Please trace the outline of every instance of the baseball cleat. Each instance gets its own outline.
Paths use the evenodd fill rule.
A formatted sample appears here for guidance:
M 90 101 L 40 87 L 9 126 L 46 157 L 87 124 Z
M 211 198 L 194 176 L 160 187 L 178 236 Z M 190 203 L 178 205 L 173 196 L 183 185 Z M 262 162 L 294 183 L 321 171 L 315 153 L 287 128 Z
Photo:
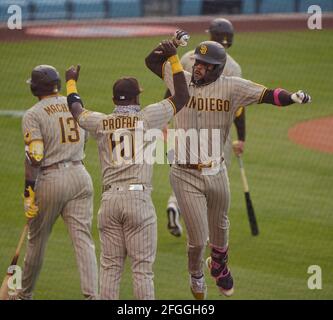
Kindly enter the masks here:
M 196 278 L 191 275 L 190 276 L 190 287 L 193 297 L 197 300 L 205 300 L 207 295 L 207 288 L 203 274 L 202 277 L 198 278 Z
M 228 268 L 226 263 L 223 265 L 217 263 L 213 261 L 211 257 L 206 258 L 206 265 L 209 270 L 210 270 L 212 277 L 216 280 L 216 284 L 220 292 L 224 295 L 228 297 L 232 296 L 234 292 L 233 281 L 233 279 L 229 269 Z
M 170 203 L 167 209 L 168 224 L 167 227 L 169 231 L 173 236 L 180 237 L 182 233 L 182 227 L 180 223 L 180 215 L 178 207 L 175 204 L 171 203 Z

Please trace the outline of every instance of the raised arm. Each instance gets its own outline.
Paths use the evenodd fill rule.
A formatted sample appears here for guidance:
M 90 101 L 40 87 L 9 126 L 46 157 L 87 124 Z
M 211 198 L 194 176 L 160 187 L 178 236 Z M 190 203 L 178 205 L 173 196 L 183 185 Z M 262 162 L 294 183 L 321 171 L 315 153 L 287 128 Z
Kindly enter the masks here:
M 163 66 L 165 62 L 166 64 L 167 58 L 163 53 L 162 44 L 159 44 L 145 59 L 145 63 L 148 68 L 159 77 L 163 79 L 162 73 L 163 75 Z
M 174 95 L 169 98 L 173 103 L 176 108 L 176 112 L 179 112 L 182 108 L 189 100 L 189 95 L 187 83 L 185 77 L 183 68 L 178 57 L 176 47 L 171 40 L 162 41 L 161 46 L 162 51 L 161 55 L 165 56 L 170 63 L 173 76 L 174 89 L 175 91 Z
M 71 66 L 67 71 L 66 69 L 66 83 L 67 97 L 67 101 L 70 111 L 75 119 L 77 121 L 79 117 L 84 110 L 83 105 L 83 103 L 78 93 L 76 84 L 78 80 L 79 76 L 80 69 L 80 65 L 76 66 L 78 67 Z
M 161 78 L 163 78 L 163 67 L 164 63 L 166 63 L 168 59 L 167 58 L 163 53 L 163 46 L 161 42 L 146 58 L 145 61 L 147 67 L 154 73 Z M 186 46 L 189 39 L 189 34 L 185 31 L 181 30 L 177 30 L 174 35 L 171 41 L 172 41 L 175 46 L 175 47 L 182 46 Z
M 311 98 L 308 94 L 301 90 L 298 91 L 294 93 L 291 93 L 284 89 L 278 88 L 276 89 L 266 89 L 260 102 L 261 103 L 266 103 L 275 105 L 280 106 L 287 106 L 291 104 L 296 103 L 302 104 L 311 102 Z

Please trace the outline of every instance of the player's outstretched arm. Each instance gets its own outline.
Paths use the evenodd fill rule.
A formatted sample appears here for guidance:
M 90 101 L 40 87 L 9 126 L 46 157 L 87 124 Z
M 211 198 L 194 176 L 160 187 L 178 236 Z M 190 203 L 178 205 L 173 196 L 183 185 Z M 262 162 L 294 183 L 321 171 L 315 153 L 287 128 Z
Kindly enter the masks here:
M 67 97 L 67 101 L 70 111 L 75 119 L 78 120 L 79 117 L 84 110 L 83 105 L 83 103 L 78 93 L 76 84 L 78 80 L 79 76 L 80 68 L 80 64 L 76 67 L 72 66 L 68 69 L 66 71 L 66 83 Z
M 291 93 L 283 89 L 279 88 L 273 90 L 271 89 L 266 89 L 266 90 L 260 102 L 262 103 L 266 103 L 275 105 L 280 106 L 287 106 L 291 104 L 296 103 L 302 104 L 309 103 L 311 102 L 311 98 L 308 94 L 301 90 L 298 91 L 294 93 Z

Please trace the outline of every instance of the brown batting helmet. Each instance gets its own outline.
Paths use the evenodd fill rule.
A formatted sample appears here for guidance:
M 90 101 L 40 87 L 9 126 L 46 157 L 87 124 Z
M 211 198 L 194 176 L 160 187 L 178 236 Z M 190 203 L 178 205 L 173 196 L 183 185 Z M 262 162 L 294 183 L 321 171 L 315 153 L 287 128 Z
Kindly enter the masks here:
M 209 32 L 211 36 L 211 40 L 221 43 L 223 46 L 227 48 L 231 46 L 233 42 L 234 30 L 234 28 L 232 24 L 229 20 L 222 18 L 218 18 L 211 21 L 209 28 L 206 32 Z
M 57 93 L 61 90 L 61 80 L 58 72 L 53 66 L 47 65 L 39 65 L 33 69 L 31 74 L 31 78 L 26 81 L 30 86 L 32 94 L 39 97 Z
M 214 65 L 214 69 L 211 71 L 207 71 L 205 78 L 198 81 L 195 81 L 192 74 L 192 82 L 198 85 L 205 85 L 215 81 L 222 74 L 227 58 L 226 53 L 224 47 L 220 43 L 213 41 L 204 41 L 199 44 L 196 48 L 194 53 L 194 57 L 196 61 L 201 61 L 208 64 Z

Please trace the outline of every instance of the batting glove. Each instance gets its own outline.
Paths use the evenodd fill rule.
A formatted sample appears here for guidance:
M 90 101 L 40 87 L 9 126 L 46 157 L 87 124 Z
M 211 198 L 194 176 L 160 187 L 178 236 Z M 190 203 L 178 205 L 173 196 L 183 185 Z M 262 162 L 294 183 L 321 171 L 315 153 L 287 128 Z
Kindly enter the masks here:
M 312 102 L 311 101 L 311 96 L 304 92 L 305 91 L 299 90 L 291 95 L 291 99 L 296 103 L 303 104 Z
M 37 216 L 39 208 L 38 207 L 35 203 L 35 193 L 31 187 L 30 185 L 27 189 L 28 196 L 24 196 L 24 206 L 25 216 L 29 219 L 35 218 Z
M 172 39 L 175 45 L 180 46 L 187 46 L 188 42 L 190 38 L 189 34 L 186 31 L 182 30 L 176 30 L 174 34 Z

